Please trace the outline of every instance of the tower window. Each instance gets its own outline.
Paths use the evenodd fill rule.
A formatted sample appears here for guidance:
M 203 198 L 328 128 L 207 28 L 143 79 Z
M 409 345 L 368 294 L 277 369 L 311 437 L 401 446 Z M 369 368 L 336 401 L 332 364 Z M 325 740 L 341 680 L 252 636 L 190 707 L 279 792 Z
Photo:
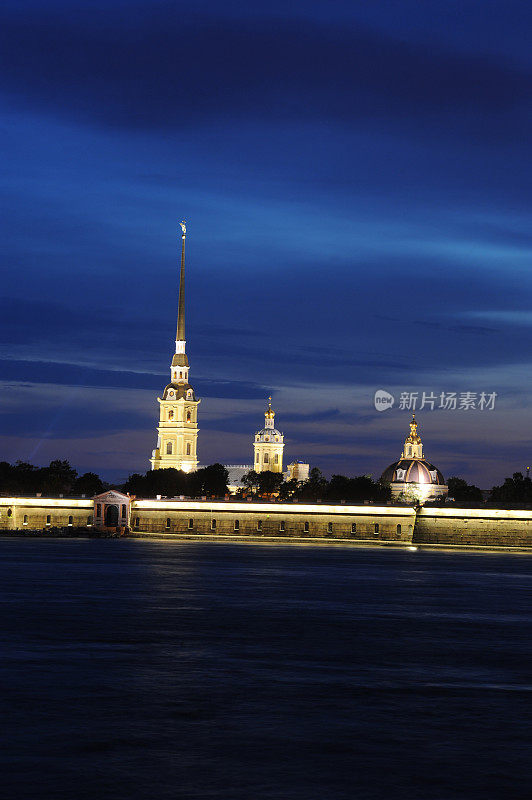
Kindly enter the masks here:
M 167 454 L 172 454 L 172 443 L 168 441 L 166 450 Z
M 73 525 L 73 516 L 69 516 L 68 519 L 68 525 L 71 526 Z
M 46 524 L 49 525 L 51 524 L 51 515 L 47 515 L 46 518 Z
M 260 457 L 258 451 L 256 454 L 255 461 L 258 462 L 259 462 Z
M 192 444 L 188 443 L 186 445 L 186 455 L 190 455 L 191 453 L 191 445 Z
M 169 420 L 173 420 L 174 418 L 174 411 L 172 410 L 170 410 L 168 414 L 168 418 Z
M 307 533 L 309 532 L 309 523 L 310 522 L 306 521 L 304 523 L 304 532 Z
M 211 530 L 216 530 L 216 519 L 211 519 Z
M 234 523 L 234 529 L 235 531 L 239 531 L 239 520 L 235 520 Z
M 275 454 L 274 459 L 274 463 L 277 464 L 278 464 L 278 454 Z
M 377 523 L 375 523 L 374 528 L 374 533 L 377 534 L 379 533 L 379 524 Z
M 172 519 L 168 518 L 166 520 L 166 527 L 168 530 L 171 526 L 171 520 Z
M 270 454 L 266 453 L 264 455 L 264 463 L 269 463 L 269 455 Z
M 356 533 L 357 528 L 356 523 L 352 523 L 351 526 L 351 531 L 352 533 Z
M 193 529 L 194 525 L 194 521 L 193 519 L 189 519 L 188 522 L 188 529 L 191 530 Z
M 280 521 L 279 526 L 279 531 L 281 532 L 285 532 L 285 521 Z
M 189 422 L 191 421 L 191 412 L 189 411 L 187 411 L 186 417 L 186 421 Z
M 28 515 L 24 515 L 23 520 L 23 524 L 26 525 L 28 524 Z
M 262 520 L 258 520 L 257 523 L 257 531 L 262 531 Z
M 401 524 L 398 524 L 396 529 L 397 535 L 401 535 Z

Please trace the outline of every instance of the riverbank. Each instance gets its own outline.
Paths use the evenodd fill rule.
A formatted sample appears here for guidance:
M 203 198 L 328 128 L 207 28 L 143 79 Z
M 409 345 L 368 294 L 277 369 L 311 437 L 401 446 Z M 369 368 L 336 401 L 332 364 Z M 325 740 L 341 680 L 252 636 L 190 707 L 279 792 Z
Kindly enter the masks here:
M 386 549 L 415 551 L 454 552 L 462 551 L 525 554 L 531 555 L 532 547 L 472 544 L 424 543 L 411 543 L 388 541 L 376 541 L 372 539 L 338 539 L 323 537 L 292 537 L 243 535 L 239 536 L 221 535 L 207 535 L 171 534 L 147 532 L 130 532 L 123 534 L 107 531 L 100 531 L 93 529 L 74 529 L 67 531 L 28 531 L 22 530 L 0 531 L 0 540 L 9 538 L 24 539 L 119 539 L 124 540 L 139 539 L 163 542 L 226 544 L 276 546 L 282 545 L 291 546 L 306 546 L 342 548 Z

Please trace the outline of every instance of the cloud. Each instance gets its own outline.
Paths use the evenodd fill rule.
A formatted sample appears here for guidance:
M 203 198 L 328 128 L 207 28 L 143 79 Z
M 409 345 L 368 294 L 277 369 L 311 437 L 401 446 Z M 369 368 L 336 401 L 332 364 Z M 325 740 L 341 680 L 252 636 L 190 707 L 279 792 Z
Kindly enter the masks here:
M 34 8 L 32 15 L 5 7 L 1 17 L 1 88 L 18 104 L 40 108 L 102 126 L 147 129 L 180 129 L 194 122 L 222 120 L 238 113 L 261 119 L 326 119 L 357 126 L 366 117 L 381 122 L 394 118 L 402 124 L 409 118 L 424 122 L 418 133 L 425 136 L 428 129 L 454 137 L 467 129 L 484 138 L 519 138 L 530 125 L 524 109 L 532 84 L 532 74 L 498 57 L 465 54 L 397 39 L 353 25 L 276 18 L 247 20 L 181 15 L 176 7 L 154 3 L 144 6 L 89 8 L 66 14 L 63 7 Z

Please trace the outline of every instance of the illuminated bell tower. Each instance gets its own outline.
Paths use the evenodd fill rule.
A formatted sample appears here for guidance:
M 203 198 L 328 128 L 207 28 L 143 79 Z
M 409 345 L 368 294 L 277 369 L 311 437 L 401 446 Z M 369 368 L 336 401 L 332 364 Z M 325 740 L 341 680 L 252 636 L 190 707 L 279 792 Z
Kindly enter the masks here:
M 415 414 L 413 414 L 411 423 L 410 424 L 410 432 L 405 441 L 403 452 L 400 459 L 423 459 L 423 446 L 420 437 L 417 432 L 417 423 L 415 419 Z
M 254 465 L 253 469 L 257 472 L 269 471 L 282 473 L 282 464 L 284 444 L 284 436 L 274 426 L 274 421 L 275 413 L 271 407 L 271 398 L 270 396 L 267 410 L 265 413 L 265 426 L 255 434 L 254 449 Z
M 185 349 L 185 250 L 186 224 L 184 220 L 180 224 L 182 231 L 182 242 L 176 344 L 176 348 L 171 365 L 171 382 L 165 387 L 162 398 L 157 398 L 160 405 L 160 418 L 158 428 L 157 446 L 152 452 L 150 463 L 152 469 L 174 468 L 186 472 L 196 471 L 198 465 L 197 452 L 198 427 L 197 422 L 197 410 L 200 400 L 196 399 L 193 387 L 188 383 L 189 364 Z

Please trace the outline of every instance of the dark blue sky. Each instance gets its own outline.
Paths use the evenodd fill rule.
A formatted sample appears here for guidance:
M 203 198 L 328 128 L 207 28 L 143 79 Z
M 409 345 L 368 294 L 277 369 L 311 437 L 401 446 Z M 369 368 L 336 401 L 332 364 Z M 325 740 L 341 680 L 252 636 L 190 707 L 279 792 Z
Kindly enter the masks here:
M 201 396 L 199 460 L 250 463 L 253 431 L 261 425 L 266 396 L 272 392 L 289 459 L 302 458 L 330 472 L 379 474 L 400 452 L 409 421 L 406 410 L 374 411 L 373 392 L 498 392 L 494 411 L 420 411 L 418 415 L 427 457 L 443 469 L 488 487 L 531 461 L 531 364 L 532 228 L 530 222 L 531 167 L 532 7 L 528 2 L 469 0 L 305 2 L 288 11 L 286 2 L 246 3 L 27 2 L 10 0 L 1 9 L 0 90 L 2 105 L 2 319 L 2 459 L 45 463 L 56 456 L 114 479 L 147 469 L 158 415 L 157 395 L 166 383 L 175 333 L 180 218 L 187 218 L 187 343 L 192 381 Z

